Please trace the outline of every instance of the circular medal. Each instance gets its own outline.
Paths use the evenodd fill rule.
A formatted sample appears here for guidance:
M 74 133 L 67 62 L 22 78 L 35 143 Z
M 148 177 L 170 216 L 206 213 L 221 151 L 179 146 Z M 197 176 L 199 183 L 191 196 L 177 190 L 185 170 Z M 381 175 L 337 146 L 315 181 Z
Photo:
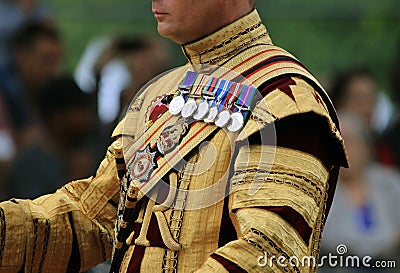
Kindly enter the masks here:
M 216 107 L 212 107 L 211 109 L 210 107 L 208 114 L 204 120 L 205 122 L 209 123 L 214 122 L 214 121 L 216 118 L 218 114 L 218 108 Z
M 226 126 L 229 123 L 231 116 L 228 110 L 224 110 L 218 114 L 217 119 L 215 121 L 215 125 L 222 128 Z
M 232 114 L 231 117 L 230 123 L 228 124 L 227 129 L 231 132 L 235 132 L 239 130 L 243 127 L 244 123 L 244 119 L 242 114 L 240 112 L 236 112 Z
M 197 104 L 195 100 L 193 99 L 189 99 L 184 105 L 181 111 L 181 113 L 182 117 L 187 118 L 193 115 L 195 112 L 197 108 Z
M 209 111 L 209 105 L 207 101 L 202 101 L 198 106 L 196 111 L 193 117 L 196 120 L 201 120 L 205 118 Z
M 178 96 L 174 98 L 169 105 L 169 112 L 173 115 L 178 115 L 181 111 L 185 104 L 185 100 L 182 96 Z

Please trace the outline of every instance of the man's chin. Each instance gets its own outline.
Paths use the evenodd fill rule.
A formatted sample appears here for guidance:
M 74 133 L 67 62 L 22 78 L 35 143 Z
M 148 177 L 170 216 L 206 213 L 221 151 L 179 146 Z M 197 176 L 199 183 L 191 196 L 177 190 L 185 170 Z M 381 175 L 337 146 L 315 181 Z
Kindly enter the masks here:
M 165 23 L 160 23 L 159 21 L 158 26 L 158 28 L 157 28 L 159 35 L 172 41 L 178 44 L 182 44 L 182 43 L 176 36 L 172 30 L 171 32 L 171 28 L 166 25 Z
M 158 32 L 161 36 L 169 39 L 170 37 L 170 33 L 169 29 L 166 25 L 166 24 L 162 22 L 158 22 L 158 26 L 157 28 Z

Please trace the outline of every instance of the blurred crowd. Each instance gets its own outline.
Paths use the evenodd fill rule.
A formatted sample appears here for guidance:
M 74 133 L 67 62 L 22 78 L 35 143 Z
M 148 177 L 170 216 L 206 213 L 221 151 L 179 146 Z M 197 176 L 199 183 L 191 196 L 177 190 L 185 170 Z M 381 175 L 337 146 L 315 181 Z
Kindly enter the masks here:
M 45 5 L 36 0 L 0 0 L 0 199 L 5 200 L 12 197 L 32 199 L 55 190 L 68 181 L 93 175 L 108 146 L 112 129 L 121 118 L 138 90 L 150 79 L 169 68 L 170 59 L 166 45 L 155 37 L 102 37 L 89 41 L 73 74 L 63 71 L 62 67 L 66 49 L 55 19 Z M 390 73 L 391 90 L 382 91 L 374 74 L 364 68 L 341 72 L 335 75 L 328 91 L 338 112 L 351 168 L 341 171 L 336 194 L 326 226 L 322 243 L 321 255 L 336 254 L 338 245 L 346 245 L 348 255 L 371 256 L 377 260 L 395 260 L 400 267 L 400 176 L 398 172 L 400 165 L 400 125 L 399 54 Z M 319 272 L 375 272 L 377 269 L 355 268 L 333 268 L 326 265 Z M 387 269 L 378 272 L 398 272 Z
M 150 36 L 102 37 L 89 41 L 78 65 L 72 74 L 63 70 L 66 49 L 63 38 L 56 21 L 49 9 L 38 0 L 0 0 L 0 202 L 13 197 L 33 199 L 44 194 L 53 192 L 68 181 L 84 178 L 94 174 L 111 140 L 110 136 L 114 127 L 123 116 L 134 96 L 145 83 L 170 67 L 169 50 L 162 40 Z M 108 272 L 109 264 L 105 263 L 91 270 L 92 273 Z
M 168 67 L 168 51 L 164 43 L 153 37 L 114 37 L 100 38 L 90 41 L 74 73 L 63 72 L 63 62 L 66 50 L 63 39 L 55 19 L 45 5 L 36 0 L 1 0 L 0 6 L 0 199 L 4 200 L 12 197 L 32 199 L 55 190 L 68 181 L 93 175 L 108 146 L 112 129 L 120 119 L 132 99 L 141 86 Z

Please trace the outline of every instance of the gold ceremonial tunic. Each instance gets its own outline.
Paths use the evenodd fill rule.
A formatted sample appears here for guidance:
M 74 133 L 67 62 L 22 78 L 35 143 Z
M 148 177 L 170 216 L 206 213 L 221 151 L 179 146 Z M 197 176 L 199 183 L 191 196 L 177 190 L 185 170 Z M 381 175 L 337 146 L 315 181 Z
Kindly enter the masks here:
M 203 39 L 183 46 L 183 50 L 189 61 L 187 66 L 170 72 L 153 82 L 132 104 L 125 119 L 118 125 L 113 134 L 115 139 L 94 177 L 69 183 L 55 193 L 33 200 L 12 200 L 0 204 L 0 272 L 82 272 L 112 256 L 113 242 L 118 249 L 124 244 L 127 250 L 121 259 L 119 272 L 315 272 L 315 265 L 288 264 L 289 257 L 318 257 L 321 234 L 332 199 L 340 166 L 348 166 L 334 110 L 321 87 L 303 65 L 287 52 L 273 45 L 255 9 L 249 14 Z M 147 132 L 157 131 L 156 122 L 166 116 L 158 113 L 162 98 L 174 91 L 182 80 L 182 71 L 194 64 L 209 64 L 221 66 L 241 75 L 249 83 L 257 87 L 262 96 L 241 133 L 235 137 L 210 125 L 204 145 L 192 145 L 191 138 L 196 138 L 192 128 L 182 142 L 182 149 L 187 155 L 163 176 L 166 182 L 180 190 L 175 191 L 168 188 L 156 188 L 151 199 L 144 197 L 137 203 L 132 229 L 124 242 L 114 242 L 114 231 L 120 194 L 120 182 L 116 160 L 122 153 L 129 157 L 131 151 L 127 148 Z M 271 257 L 286 256 L 286 267 L 281 266 L 275 258 L 263 265 L 266 252 Z M 262 139 L 272 127 L 276 133 L 275 138 Z M 165 124 L 174 126 L 175 118 Z

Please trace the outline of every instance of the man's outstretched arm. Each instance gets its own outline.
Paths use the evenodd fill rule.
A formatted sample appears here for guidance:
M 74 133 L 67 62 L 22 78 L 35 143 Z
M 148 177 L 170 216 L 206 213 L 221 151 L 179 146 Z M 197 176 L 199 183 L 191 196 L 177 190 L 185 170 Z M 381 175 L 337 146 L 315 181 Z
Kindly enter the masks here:
M 71 182 L 52 194 L 43 196 L 34 200 L 20 200 L 14 199 L 0 204 L 0 272 L 67 272 L 71 273 L 82 271 L 110 258 L 113 244 L 113 230 L 117 213 L 119 182 L 115 160 L 115 146 L 120 140 L 116 140 L 109 148 L 105 158 L 100 165 L 95 177 Z

